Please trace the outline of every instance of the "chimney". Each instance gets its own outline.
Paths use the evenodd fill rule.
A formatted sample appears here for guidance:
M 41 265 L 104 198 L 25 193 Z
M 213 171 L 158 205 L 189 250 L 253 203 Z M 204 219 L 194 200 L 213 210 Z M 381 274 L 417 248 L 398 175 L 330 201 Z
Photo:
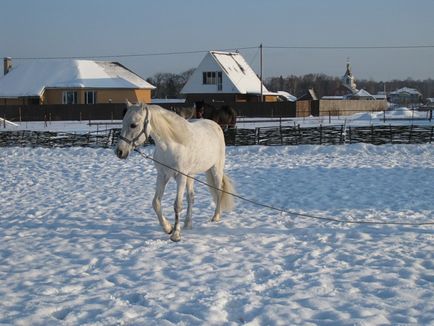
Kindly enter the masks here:
M 4 60 L 4 75 L 6 75 L 12 68 L 12 58 L 10 57 L 5 57 Z

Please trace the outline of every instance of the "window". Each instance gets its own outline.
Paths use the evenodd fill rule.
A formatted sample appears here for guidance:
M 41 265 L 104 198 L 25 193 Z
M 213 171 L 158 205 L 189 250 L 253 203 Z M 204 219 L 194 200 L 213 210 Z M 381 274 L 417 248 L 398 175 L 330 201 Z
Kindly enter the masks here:
M 67 91 L 63 92 L 63 98 L 62 103 L 65 104 L 77 104 L 77 92 L 75 91 Z
M 218 91 L 222 91 L 222 72 L 218 72 L 217 81 L 217 85 Z
M 96 102 L 96 92 L 94 91 L 86 91 L 85 94 L 85 104 L 95 104 Z
M 218 85 L 220 81 L 221 83 L 222 72 L 217 72 L 214 71 L 210 72 L 203 72 L 203 84 L 206 85 Z

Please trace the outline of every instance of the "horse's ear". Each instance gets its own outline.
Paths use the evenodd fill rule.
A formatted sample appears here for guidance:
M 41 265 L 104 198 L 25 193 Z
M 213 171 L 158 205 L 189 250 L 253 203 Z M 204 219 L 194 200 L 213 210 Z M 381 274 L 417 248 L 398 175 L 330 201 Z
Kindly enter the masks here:
M 142 111 L 146 109 L 147 108 L 147 104 L 142 102 L 140 103 Z
M 127 99 L 125 99 L 125 103 L 127 107 L 128 108 L 132 106 L 132 103 Z

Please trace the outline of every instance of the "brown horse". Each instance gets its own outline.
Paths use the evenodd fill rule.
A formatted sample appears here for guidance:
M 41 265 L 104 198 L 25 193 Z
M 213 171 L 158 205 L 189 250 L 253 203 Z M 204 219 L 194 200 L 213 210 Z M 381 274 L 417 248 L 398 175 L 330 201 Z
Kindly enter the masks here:
M 235 128 L 236 122 L 236 118 L 237 114 L 234 108 L 228 105 L 223 105 L 219 108 L 207 103 L 200 101 L 194 103 L 193 107 L 179 107 L 174 109 L 175 112 L 186 119 L 198 119 L 203 118 L 212 120 L 216 122 L 220 125 L 222 129 Z
M 235 110 L 230 106 L 226 105 L 224 105 L 217 109 L 212 112 L 211 119 L 218 123 L 224 130 L 230 128 L 235 128 L 236 122 L 236 118 L 237 114 Z

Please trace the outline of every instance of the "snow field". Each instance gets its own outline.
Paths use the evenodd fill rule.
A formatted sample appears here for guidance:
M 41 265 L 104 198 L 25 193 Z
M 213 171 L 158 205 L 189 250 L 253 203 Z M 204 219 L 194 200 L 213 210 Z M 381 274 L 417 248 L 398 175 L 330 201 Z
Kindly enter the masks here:
M 369 325 L 398 324 L 431 325 L 434 319 L 434 235 L 433 226 L 360 225 L 324 222 L 277 212 L 238 200 L 235 210 L 222 216 L 222 223 L 208 222 L 214 212 L 207 188 L 197 183 L 192 230 L 183 230 L 181 243 L 172 243 L 161 229 L 151 206 L 156 175 L 153 163 L 134 153 L 127 161 L 118 160 L 111 150 L 83 148 L 58 149 L 0 148 L 0 205 L 1 209 L 0 228 L 0 324 L 31 325 L 141 325 L 240 325 Z M 256 201 L 296 212 L 342 219 L 434 222 L 433 182 L 434 178 L 434 153 L 432 145 L 400 145 L 376 146 L 359 144 L 342 146 L 244 147 L 228 147 L 226 170 L 235 183 L 239 194 Z M 166 214 L 172 220 L 175 185 L 172 181 L 167 188 L 163 203 Z M 152 146 L 143 151 L 151 154 Z

